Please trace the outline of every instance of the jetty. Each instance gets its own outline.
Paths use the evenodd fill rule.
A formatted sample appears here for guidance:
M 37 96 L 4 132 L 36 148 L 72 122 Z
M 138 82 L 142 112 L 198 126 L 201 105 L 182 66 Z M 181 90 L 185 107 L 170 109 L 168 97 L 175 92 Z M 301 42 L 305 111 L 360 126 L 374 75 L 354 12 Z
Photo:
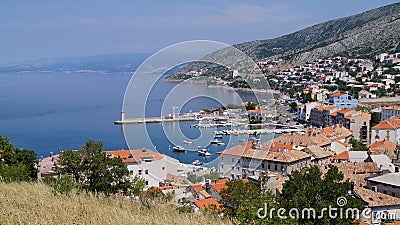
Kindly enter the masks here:
M 195 114 L 186 114 L 182 115 L 166 116 L 157 117 L 135 118 L 125 118 L 125 113 L 121 111 L 121 119 L 116 121 L 114 121 L 114 124 L 120 125 L 125 124 L 130 124 L 151 123 L 159 123 L 170 122 L 191 121 L 209 120 L 220 121 L 224 121 L 228 120 L 228 116 L 222 116 L 216 115 L 205 117 L 200 118 Z

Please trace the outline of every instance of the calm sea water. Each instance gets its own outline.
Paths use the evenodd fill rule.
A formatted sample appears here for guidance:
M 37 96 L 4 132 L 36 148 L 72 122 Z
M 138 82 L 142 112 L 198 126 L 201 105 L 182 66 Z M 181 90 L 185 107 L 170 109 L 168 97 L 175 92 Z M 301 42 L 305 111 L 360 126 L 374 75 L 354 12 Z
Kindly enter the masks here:
M 126 87 L 131 77 L 127 75 L 75 74 L 0 73 L 0 135 L 9 137 L 12 143 L 17 147 L 35 150 L 40 155 L 46 156 L 51 152 L 57 153 L 64 149 L 77 149 L 89 139 L 102 141 L 106 150 L 128 149 L 121 127 L 113 124 L 115 120 L 119 119 Z M 192 128 L 191 126 L 197 121 L 176 123 L 127 125 L 123 127 L 134 140 L 129 142 L 129 148 L 150 148 L 174 157 L 185 163 L 190 163 L 197 159 L 207 162 L 214 160 L 217 156 L 217 152 L 229 147 L 240 143 L 241 136 L 224 137 L 223 141 L 230 145 L 224 146 L 209 145 L 209 141 L 213 138 L 212 130 Z M 185 98 L 188 91 L 220 96 L 225 101 L 234 101 L 232 98 L 233 92 L 229 90 L 209 88 L 200 85 L 184 84 L 176 94 L 171 104 Z M 152 92 L 151 99 L 146 107 L 151 107 L 147 116 L 156 116 L 169 111 L 161 109 L 162 96 L 177 84 L 160 81 Z M 186 145 L 185 148 L 195 150 L 198 143 L 203 146 L 207 146 L 213 155 L 208 158 L 199 157 L 195 151 L 181 154 L 172 151 L 172 146 L 177 143 L 183 144 L 182 133 L 184 138 L 199 140 L 196 144 Z M 207 98 L 197 98 L 186 102 L 180 112 L 196 111 L 205 108 L 214 108 L 220 106 L 217 101 Z M 243 93 L 243 100 L 252 100 L 252 95 Z M 148 136 L 151 141 L 146 141 L 143 135 Z M 140 82 L 148 82 L 144 79 L 135 85 L 141 86 Z M 173 140 L 175 136 L 180 138 Z M 146 135 L 143 130 L 147 131 Z

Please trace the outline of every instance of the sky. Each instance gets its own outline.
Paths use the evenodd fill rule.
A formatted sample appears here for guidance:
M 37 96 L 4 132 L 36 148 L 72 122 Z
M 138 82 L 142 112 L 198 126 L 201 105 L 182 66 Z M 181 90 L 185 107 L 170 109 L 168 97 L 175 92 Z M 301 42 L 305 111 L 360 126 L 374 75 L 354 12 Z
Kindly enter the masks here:
M 97 54 L 137 52 L 146 53 L 154 52 L 170 45 L 184 41 L 197 40 L 212 40 L 230 44 L 235 44 L 247 41 L 279 37 L 321 22 L 352 15 L 382 6 L 398 2 L 391 0 L 340 0 L 330 1 L 310 0 L 306 1 L 292 0 L 257 0 L 250 1 L 222 0 L 180 1 L 176 0 L 158 1 L 148 0 L 144 1 L 116 0 L 112 1 L 98 0 L 75 0 L 65 1 L 43 0 L 0 0 L 0 65 L 34 59 L 93 55 Z

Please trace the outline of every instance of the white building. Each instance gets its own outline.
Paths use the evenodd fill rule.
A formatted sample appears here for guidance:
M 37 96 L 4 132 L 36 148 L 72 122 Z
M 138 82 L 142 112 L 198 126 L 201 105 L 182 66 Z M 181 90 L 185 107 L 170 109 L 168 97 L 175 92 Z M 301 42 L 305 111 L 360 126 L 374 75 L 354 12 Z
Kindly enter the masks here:
M 378 124 L 371 128 L 371 143 L 374 143 L 381 140 L 387 140 L 394 143 L 400 143 L 400 117 L 392 117 L 387 120 L 383 120 Z
M 153 187 L 159 187 L 161 182 L 165 181 L 168 173 L 174 175 L 178 175 L 178 165 L 179 161 L 173 158 L 159 153 L 148 149 L 143 149 L 139 150 L 126 150 L 106 151 L 107 157 L 119 157 L 126 164 L 131 176 L 133 177 L 138 176 L 142 178 L 146 181 L 146 188 Z
M 298 107 L 298 119 L 302 121 L 309 121 L 310 117 L 311 109 L 320 104 L 317 102 L 309 102 L 311 103 L 307 103 Z

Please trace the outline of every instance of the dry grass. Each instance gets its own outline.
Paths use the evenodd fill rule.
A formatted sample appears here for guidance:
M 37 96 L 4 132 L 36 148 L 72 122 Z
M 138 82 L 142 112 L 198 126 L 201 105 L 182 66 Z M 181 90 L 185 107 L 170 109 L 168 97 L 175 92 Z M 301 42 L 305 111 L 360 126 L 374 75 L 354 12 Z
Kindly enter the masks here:
M 215 217 L 211 215 L 202 213 L 180 214 L 173 206 L 163 205 L 159 205 L 152 209 L 143 208 L 139 203 L 132 201 L 114 198 L 98 197 L 88 194 L 83 193 L 79 195 L 75 194 L 71 194 L 70 196 L 56 195 L 52 193 L 50 188 L 43 184 L 19 183 L 14 183 L 10 184 L 0 183 L 0 224 L 104 224 L 197 224 L 231 224 L 229 221 Z

